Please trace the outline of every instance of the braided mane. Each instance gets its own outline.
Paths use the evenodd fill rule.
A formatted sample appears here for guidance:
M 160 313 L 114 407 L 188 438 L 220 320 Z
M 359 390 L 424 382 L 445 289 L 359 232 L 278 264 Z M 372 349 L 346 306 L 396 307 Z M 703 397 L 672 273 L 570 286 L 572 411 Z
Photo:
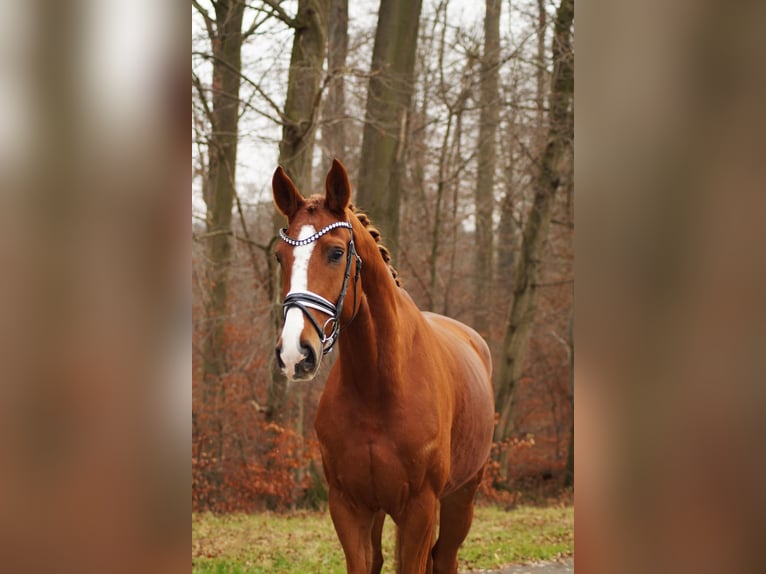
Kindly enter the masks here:
M 360 222 L 371 235 L 378 245 L 378 249 L 392 276 L 395 281 L 396 285 L 401 287 L 401 284 L 398 273 L 391 263 L 391 255 L 387 247 L 381 244 L 381 233 L 371 222 L 367 214 L 351 204 L 349 207 Z

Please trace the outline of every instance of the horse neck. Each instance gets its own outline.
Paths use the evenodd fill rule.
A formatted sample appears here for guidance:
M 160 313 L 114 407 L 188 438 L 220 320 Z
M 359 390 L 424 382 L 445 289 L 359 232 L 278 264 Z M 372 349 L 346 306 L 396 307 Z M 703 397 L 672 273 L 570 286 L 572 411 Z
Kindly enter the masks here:
M 401 369 L 403 364 L 402 356 L 404 351 L 402 344 L 403 323 L 400 316 L 402 301 L 401 293 L 379 252 L 377 244 L 356 218 L 351 217 L 357 251 L 363 262 L 360 304 L 356 318 L 341 332 L 339 344 L 340 350 L 341 376 L 352 384 L 359 386 L 364 393 L 394 392 L 400 378 L 397 369 Z

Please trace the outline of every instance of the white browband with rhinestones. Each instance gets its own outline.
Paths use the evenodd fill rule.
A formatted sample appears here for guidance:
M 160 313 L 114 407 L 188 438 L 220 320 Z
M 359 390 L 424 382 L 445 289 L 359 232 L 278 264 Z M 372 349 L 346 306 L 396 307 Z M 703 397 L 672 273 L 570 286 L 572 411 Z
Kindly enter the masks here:
M 338 221 L 340 222 L 335 222 L 325 227 L 319 231 L 308 237 L 300 240 L 294 239 L 288 236 L 286 228 L 282 228 L 279 233 L 282 240 L 294 247 L 307 245 L 315 241 L 330 231 L 337 228 L 345 228 L 352 229 L 351 223 L 347 222 Z

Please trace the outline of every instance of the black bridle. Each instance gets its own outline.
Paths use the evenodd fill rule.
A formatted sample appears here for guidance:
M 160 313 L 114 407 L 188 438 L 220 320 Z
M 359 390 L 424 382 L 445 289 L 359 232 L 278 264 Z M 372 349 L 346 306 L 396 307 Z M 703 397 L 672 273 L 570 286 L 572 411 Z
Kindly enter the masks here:
M 353 230 L 350 222 L 335 222 L 306 238 L 298 240 L 288 236 L 286 228 L 281 229 L 279 233 L 281 240 L 294 247 L 302 246 L 312 243 L 330 231 L 337 228 L 346 228 L 350 230 L 351 237 L 347 246 L 346 265 L 342 287 L 338 298 L 335 304 L 315 293 L 308 291 L 289 292 L 282 305 L 285 318 L 288 310 L 294 307 L 299 308 L 309 320 L 317 332 L 323 347 L 323 354 L 329 353 L 336 342 L 341 329 L 340 318 L 351 272 L 352 257 L 356 259 L 356 268 L 354 278 L 354 294 L 353 313 L 349 323 L 356 317 L 357 309 L 358 281 L 362 265 L 362 260 L 356 251 L 353 236 Z M 315 309 L 331 317 L 321 327 L 308 308 Z M 326 332 L 328 324 L 332 324 L 329 336 Z

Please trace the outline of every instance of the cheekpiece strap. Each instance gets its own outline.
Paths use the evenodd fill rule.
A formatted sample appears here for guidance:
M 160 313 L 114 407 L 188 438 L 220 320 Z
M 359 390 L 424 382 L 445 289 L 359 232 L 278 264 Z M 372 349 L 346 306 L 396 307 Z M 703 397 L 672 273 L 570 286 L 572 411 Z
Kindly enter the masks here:
M 294 247 L 303 246 L 312 243 L 330 231 L 337 228 L 344 228 L 353 229 L 349 222 L 338 221 L 340 222 L 335 222 L 327 226 L 308 237 L 300 240 L 292 238 L 287 235 L 287 228 L 280 229 L 279 234 L 282 240 Z

